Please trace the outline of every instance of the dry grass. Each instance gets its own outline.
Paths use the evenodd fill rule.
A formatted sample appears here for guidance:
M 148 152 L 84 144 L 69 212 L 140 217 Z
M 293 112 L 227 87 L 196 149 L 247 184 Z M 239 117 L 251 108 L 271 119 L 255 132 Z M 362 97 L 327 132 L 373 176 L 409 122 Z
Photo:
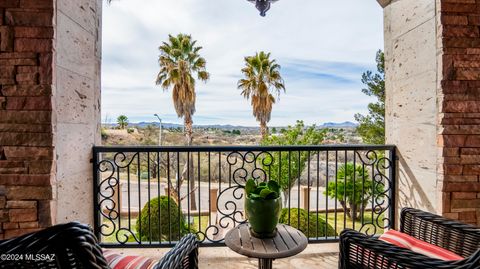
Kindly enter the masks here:
M 219 130 L 215 131 L 199 130 L 195 130 L 193 140 L 194 145 L 201 145 L 205 146 L 209 145 L 213 145 L 217 146 L 222 145 L 258 145 L 262 136 L 254 134 L 249 134 L 233 135 Z M 158 145 L 158 130 L 152 129 L 137 129 L 132 133 L 128 133 L 126 129 L 122 130 L 114 129 L 103 129 L 106 136 L 102 138 L 102 145 Z M 185 137 L 183 133 L 165 130 L 164 129 L 162 140 L 162 145 L 185 145 Z
M 330 212 L 328 215 L 328 222 L 332 227 L 336 227 L 337 234 L 341 234 L 339 233 L 346 228 L 360 230 L 369 234 L 382 234 L 384 230 L 383 227 L 378 226 L 375 219 L 379 215 L 374 215 L 373 222 L 371 212 L 367 212 L 364 214 L 363 223 L 361 219 L 360 219 L 355 222 L 355 226 L 351 219 L 345 217 L 345 214 L 342 212 L 337 212 L 337 214 Z M 209 219 L 209 216 L 194 216 L 192 222 L 189 227 L 194 231 L 198 231 L 205 232 L 208 227 L 215 224 L 213 219 Z M 102 242 L 109 243 L 116 243 L 116 238 L 114 234 L 109 236 L 102 238 Z M 319 213 L 317 217 L 324 219 L 327 217 L 325 213 Z M 135 229 L 136 219 L 131 219 L 132 229 Z M 122 218 L 121 222 L 127 225 L 128 219 L 126 218 Z M 380 215 L 379 219 L 383 221 L 383 215 Z M 108 222 L 104 220 L 104 224 L 108 224 Z M 335 222 L 335 216 L 338 219 Z M 202 235 L 200 239 L 203 239 Z M 369 229 L 368 231 L 365 229 Z

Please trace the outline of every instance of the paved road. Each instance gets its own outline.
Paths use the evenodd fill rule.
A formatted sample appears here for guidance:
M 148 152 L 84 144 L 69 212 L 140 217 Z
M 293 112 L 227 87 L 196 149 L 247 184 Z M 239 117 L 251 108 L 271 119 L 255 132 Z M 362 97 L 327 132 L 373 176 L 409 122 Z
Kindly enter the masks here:
M 130 189 L 126 181 L 122 181 L 122 193 L 121 197 L 122 211 L 127 212 L 129 206 L 132 212 L 137 212 L 140 204 L 142 208 L 146 204 L 148 200 L 158 196 L 158 182 L 151 182 L 150 185 L 146 182 L 130 182 Z M 243 195 L 243 189 L 238 189 L 234 195 L 233 190 L 236 188 L 229 188 L 228 183 L 222 183 L 220 187 L 218 183 L 211 183 L 211 188 L 219 189 L 221 194 L 219 197 L 218 206 L 220 210 L 227 210 L 226 205 L 227 201 L 234 201 L 238 210 L 243 210 L 243 198 L 239 197 Z M 325 188 L 319 188 L 318 193 L 315 186 L 310 192 L 310 209 L 324 210 L 328 204 L 329 209 L 335 209 L 335 200 L 327 199 L 323 193 Z M 201 187 L 195 191 L 197 206 L 200 211 L 209 211 L 209 199 L 215 199 L 209 196 L 209 185 L 205 182 L 201 182 Z M 300 196 L 302 199 L 298 200 L 299 194 L 297 185 L 291 190 L 290 207 L 294 208 L 299 207 L 304 208 L 303 201 L 304 192 L 301 187 Z M 188 191 L 186 182 L 184 183 L 180 191 L 180 196 L 185 197 Z M 160 195 L 165 195 L 165 189 L 168 184 L 160 182 Z M 182 208 L 186 211 L 188 203 L 187 198 L 182 200 Z M 198 198 L 200 192 L 200 203 L 198 203 Z M 337 203 L 337 207 L 340 208 L 340 204 Z M 236 197 L 241 199 L 234 199 Z

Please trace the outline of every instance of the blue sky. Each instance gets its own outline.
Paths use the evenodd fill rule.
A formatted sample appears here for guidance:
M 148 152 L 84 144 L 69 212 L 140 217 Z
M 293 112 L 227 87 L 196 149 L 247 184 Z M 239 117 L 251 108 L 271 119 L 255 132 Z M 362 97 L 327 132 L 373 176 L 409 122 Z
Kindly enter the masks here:
M 184 33 L 191 34 L 203 48 L 201 53 L 207 61 L 207 69 L 212 74 L 208 83 L 197 83 L 197 102 L 194 124 L 226 124 L 250 126 L 258 126 L 252 114 L 250 103 L 241 96 L 236 84 L 241 75 L 240 70 L 243 66 L 243 57 L 261 50 L 269 51 L 282 67 L 281 71 L 285 82 L 287 91 L 274 106 L 269 126 L 285 126 L 301 119 L 308 124 L 331 122 L 354 121 L 353 115 L 358 112 L 365 113 L 367 104 L 373 100 L 362 93 L 361 75 L 365 70 L 375 70 L 375 52 L 383 47 L 383 23 L 382 10 L 376 1 L 345 0 L 341 1 L 306 0 L 281 0 L 273 4 L 266 17 L 260 17 L 253 4 L 245 0 L 120 0 L 104 6 L 103 13 L 102 108 L 102 121 L 112 122 L 120 114 L 126 114 L 131 122 L 154 121 L 153 114 L 158 113 L 164 122 L 183 123 L 176 117 L 171 98 L 171 91 L 165 92 L 154 83 L 158 69 L 158 46 L 171 34 Z

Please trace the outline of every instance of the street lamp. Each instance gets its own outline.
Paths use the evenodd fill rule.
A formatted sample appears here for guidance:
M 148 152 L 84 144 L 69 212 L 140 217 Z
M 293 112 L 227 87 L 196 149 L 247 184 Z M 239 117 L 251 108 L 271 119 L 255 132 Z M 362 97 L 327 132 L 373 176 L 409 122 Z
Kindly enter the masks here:
M 162 119 L 157 115 L 159 114 L 154 114 L 154 116 L 158 118 L 159 122 L 159 141 L 158 143 L 161 147 L 162 143 Z

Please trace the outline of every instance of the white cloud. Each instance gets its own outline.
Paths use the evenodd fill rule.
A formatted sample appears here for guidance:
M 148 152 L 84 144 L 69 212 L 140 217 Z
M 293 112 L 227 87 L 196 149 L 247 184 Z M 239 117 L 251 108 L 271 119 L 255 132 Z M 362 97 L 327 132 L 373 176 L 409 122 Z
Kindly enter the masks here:
M 281 0 L 273 4 L 266 17 L 260 17 L 254 6 L 246 0 L 120 0 L 104 7 L 103 22 L 102 115 L 112 118 L 124 113 L 133 121 L 154 120 L 153 114 L 158 113 L 167 122 L 182 122 L 176 118 L 169 92 L 165 92 L 153 84 L 158 70 L 158 46 L 167 38 L 169 33 L 189 33 L 205 48 L 200 52 L 207 60 L 207 67 L 212 77 L 207 84 L 197 83 L 197 111 L 194 117 L 195 124 L 225 123 L 255 126 L 257 124 L 252 116 L 250 104 L 239 95 L 236 85 L 243 63 L 243 57 L 261 50 L 270 51 L 283 68 L 283 74 L 287 87 L 287 92 L 273 110 L 271 125 L 293 124 L 298 118 L 310 123 L 352 120 L 356 112 L 365 112 L 370 99 L 361 93 L 360 75 L 365 69 L 373 69 L 375 52 L 383 46 L 382 10 L 375 1 L 346 0 L 342 1 L 296 0 Z

